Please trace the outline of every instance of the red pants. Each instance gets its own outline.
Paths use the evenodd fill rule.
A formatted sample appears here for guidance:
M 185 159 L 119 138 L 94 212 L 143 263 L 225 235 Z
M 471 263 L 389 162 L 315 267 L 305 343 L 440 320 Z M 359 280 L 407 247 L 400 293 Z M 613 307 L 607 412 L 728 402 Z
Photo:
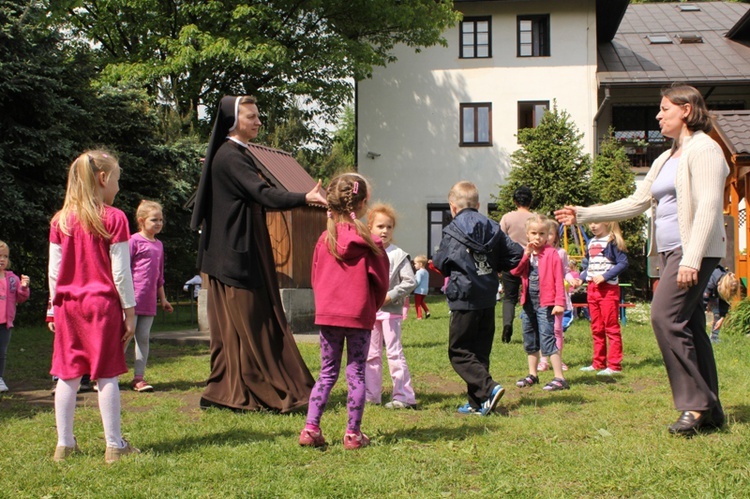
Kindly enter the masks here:
M 594 351 L 592 365 L 595 369 L 600 370 L 608 367 L 613 370 L 620 371 L 623 353 L 621 331 L 619 321 L 619 313 L 620 291 L 619 285 L 615 285 L 604 282 L 598 285 L 589 281 L 587 292 Z M 609 348 L 606 347 L 609 341 Z
M 422 318 L 422 309 L 424 309 L 425 313 L 429 313 L 429 310 L 425 302 L 425 295 L 415 294 L 415 306 L 418 320 Z

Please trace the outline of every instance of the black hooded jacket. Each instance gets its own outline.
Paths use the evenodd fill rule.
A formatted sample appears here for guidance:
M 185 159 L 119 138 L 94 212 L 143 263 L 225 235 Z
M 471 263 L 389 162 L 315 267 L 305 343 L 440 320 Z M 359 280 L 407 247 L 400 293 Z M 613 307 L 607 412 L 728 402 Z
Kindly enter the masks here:
M 433 265 L 445 276 L 449 278 L 445 291 L 450 310 L 476 310 L 494 307 L 499 283 L 498 272 L 509 270 L 518 265 L 523 254 L 523 248 L 512 240 L 500 229 L 499 225 L 474 209 L 468 208 L 459 212 L 448 226 L 443 229 L 443 236 L 438 250 L 433 257 Z

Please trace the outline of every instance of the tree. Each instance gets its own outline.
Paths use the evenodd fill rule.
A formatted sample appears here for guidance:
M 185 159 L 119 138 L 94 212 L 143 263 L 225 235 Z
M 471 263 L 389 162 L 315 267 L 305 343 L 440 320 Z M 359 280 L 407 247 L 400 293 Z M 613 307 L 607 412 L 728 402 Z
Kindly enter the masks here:
M 316 115 L 331 123 L 338 111 L 352 96 L 352 81 L 369 77 L 374 66 L 382 66 L 394 60 L 392 49 L 399 42 L 417 48 L 444 42 L 442 32 L 459 18 L 450 0 L 273 0 L 259 1 L 237 0 L 178 0 L 166 2 L 161 0 L 55 0 L 54 7 L 59 20 L 77 35 L 96 42 L 103 69 L 102 81 L 112 84 L 132 83 L 145 86 L 152 98 L 166 103 L 182 116 L 190 116 L 197 120 L 199 106 L 208 105 L 209 117 L 223 94 L 252 94 L 260 99 L 261 111 L 274 118 L 286 116 L 286 109 L 297 108 L 302 112 L 301 123 L 311 123 Z M 322 140 L 321 134 L 306 126 L 306 141 Z M 266 125 L 272 128 L 277 124 L 267 118 Z
M 583 152 L 581 141 L 583 136 L 572 121 L 569 114 L 563 110 L 558 110 L 556 103 L 551 111 L 547 111 L 537 127 L 519 130 L 518 140 L 521 147 L 512 153 L 511 158 L 512 167 L 506 184 L 501 187 L 497 198 L 500 212 L 504 213 L 513 210 L 512 194 L 517 187 L 525 184 L 531 188 L 533 195 L 532 210 L 549 215 L 555 210 L 565 205 L 583 205 L 589 200 L 589 190 L 588 186 L 591 164 L 590 156 Z
M 593 163 L 590 186 L 591 202 L 605 204 L 625 198 L 635 191 L 635 177 L 630 169 L 631 165 L 624 149 L 614 138 L 614 130 L 610 129 L 609 134 L 600 145 L 599 153 Z M 637 217 L 619 222 L 628 250 L 629 268 L 621 278 L 621 282 L 630 282 L 638 289 L 644 290 L 648 289 L 645 254 L 645 237 L 646 217 L 642 215 Z

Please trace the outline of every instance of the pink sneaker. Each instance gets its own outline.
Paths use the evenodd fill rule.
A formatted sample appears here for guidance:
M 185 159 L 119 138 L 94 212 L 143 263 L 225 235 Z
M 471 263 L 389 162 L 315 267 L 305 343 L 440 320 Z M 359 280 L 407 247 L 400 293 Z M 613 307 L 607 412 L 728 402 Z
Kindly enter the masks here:
M 568 371 L 569 369 L 569 367 L 564 363 L 563 362 L 561 367 L 563 371 Z
M 361 432 L 353 433 L 347 432 L 344 437 L 343 441 L 345 449 L 350 450 L 358 449 L 366 446 L 370 444 L 370 439 L 365 434 Z
M 131 387 L 134 391 L 141 392 L 150 392 L 154 391 L 153 386 L 146 382 L 146 381 L 142 379 L 137 381 L 135 380 L 131 382 Z
M 318 447 L 322 447 L 327 445 L 327 444 L 321 430 L 316 431 L 311 429 L 304 428 L 300 433 L 299 442 L 300 446 Z
M 546 371 L 549 369 L 549 365 L 547 361 L 545 360 L 543 360 L 539 362 L 537 367 L 537 371 L 541 372 Z

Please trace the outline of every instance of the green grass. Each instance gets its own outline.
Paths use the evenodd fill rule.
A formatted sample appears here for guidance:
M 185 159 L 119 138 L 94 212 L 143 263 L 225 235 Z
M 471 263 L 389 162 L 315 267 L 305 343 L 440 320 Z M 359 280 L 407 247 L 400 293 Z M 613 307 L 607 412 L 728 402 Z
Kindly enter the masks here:
M 501 343 L 498 333 L 492 356 L 492 374 L 508 389 L 497 413 L 487 418 L 456 415 L 455 408 L 466 401 L 461 381 L 447 362 L 447 308 L 440 297 L 431 297 L 432 319 L 418 322 L 413 315 L 404 324 L 403 340 L 421 410 L 392 412 L 377 406 L 367 407 L 362 428 L 372 437 L 373 446 L 359 451 L 345 451 L 340 442 L 346 422 L 344 374 L 334 391 L 321 425 L 331 445 L 326 452 L 298 447 L 297 440 L 305 415 L 239 414 L 218 410 L 200 411 L 196 405 L 209 368 L 208 348 L 152 344 L 148 378 L 158 390 L 150 395 L 122 390 L 124 434 L 144 453 L 107 467 L 103 462 L 104 442 L 95 394 L 79 397 L 75 431 L 82 453 L 56 465 L 51 458 L 57 438 L 48 372 L 52 335 L 41 329 L 16 329 L 10 348 L 6 378 L 13 391 L 0 400 L 0 497 L 341 497 L 374 496 L 459 497 L 470 495 L 489 497 L 748 497 L 750 441 L 750 373 L 750 339 L 726 336 L 716 348 L 722 396 L 729 422 L 725 431 L 689 439 L 670 437 L 665 427 L 676 418 L 664 369 L 643 305 L 629 311 L 624 335 L 624 376 L 608 381 L 577 370 L 591 361 L 591 341 L 587 322 L 578 321 L 568 330 L 564 358 L 569 365 L 570 391 L 546 393 L 539 388 L 518 389 L 514 382 L 526 373 L 526 361 L 518 332 L 509 346 Z M 315 375 L 319 367 L 317 343 L 300 343 L 301 352 Z M 542 372 L 543 383 L 553 376 Z

